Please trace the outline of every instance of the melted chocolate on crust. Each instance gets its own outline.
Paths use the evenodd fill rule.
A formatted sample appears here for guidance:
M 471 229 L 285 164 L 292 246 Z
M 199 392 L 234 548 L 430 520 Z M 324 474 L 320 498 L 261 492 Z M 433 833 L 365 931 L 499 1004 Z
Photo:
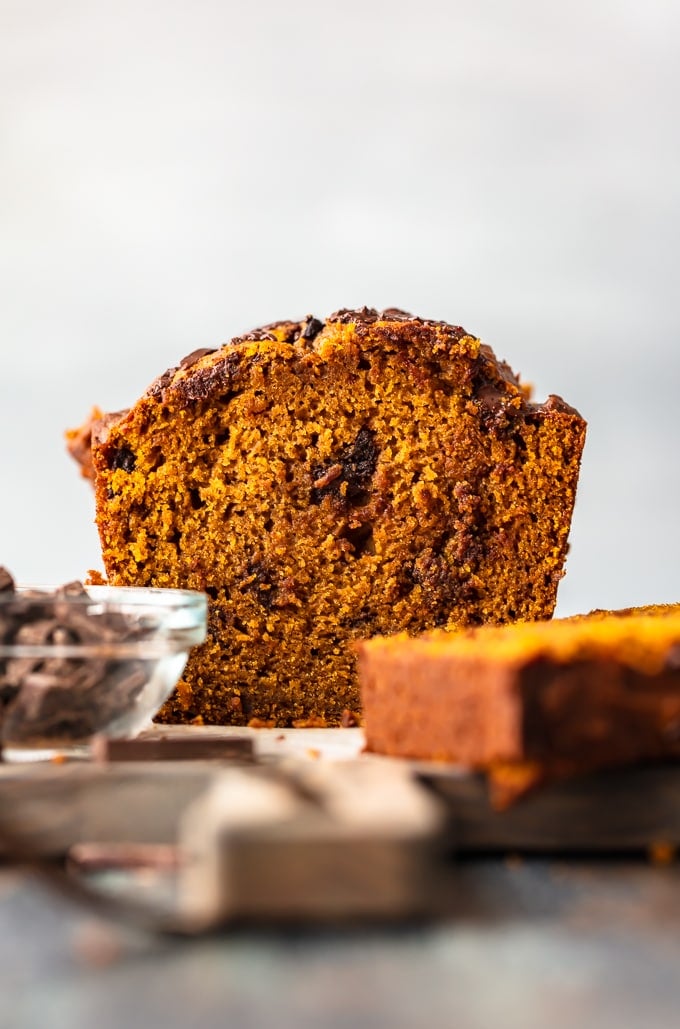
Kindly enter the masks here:
M 304 327 L 301 334 L 301 339 L 312 342 L 324 327 L 324 323 L 318 319 L 311 315 L 310 314 L 304 324 Z
M 173 385 L 173 389 L 185 403 L 204 400 L 216 393 L 225 394 L 233 392 L 234 384 L 241 366 L 239 355 L 232 351 L 228 351 L 224 357 L 215 363 L 196 370 L 192 375 L 180 379 Z
M 564 400 L 558 395 L 549 395 L 545 402 L 541 404 L 533 403 L 529 406 L 542 413 L 554 412 L 558 412 L 573 416 L 580 417 L 578 411 Z
M 195 364 L 203 357 L 216 352 L 216 348 L 198 348 L 183 358 L 182 358 L 178 367 L 185 370 L 190 368 Z
M 364 307 L 358 310 L 346 309 L 341 309 L 335 312 L 328 317 L 327 322 L 329 324 L 335 323 L 344 324 L 356 323 L 361 324 L 372 324 L 380 319 L 380 313 L 374 308 Z
M 301 322 L 283 320 L 272 322 L 235 337 L 220 348 L 199 348 L 181 359 L 178 365 L 169 368 L 148 387 L 146 395 L 163 399 L 166 389 L 172 385 L 178 371 L 190 369 L 205 356 L 216 353 L 218 349 L 225 349 L 249 342 L 275 342 L 283 329 L 283 342 L 294 344 L 300 340 L 309 345 L 328 324 L 356 324 L 358 328 L 369 326 L 381 321 L 390 322 L 414 322 L 421 326 L 441 326 L 447 329 L 449 336 L 456 341 L 470 334 L 459 326 L 451 326 L 444 322 L 420 318 L 394 306 L 380 311 L 374 308 L 364 307 L 360 309 L 340 309 L 329 316 L 325 323 L 311 314 Z M 177 385 L 189 400 L 204 399 L 212 392 L 208 383 L 211 378 L 221 387 L 224 382 L 224 372 L 221 361 L 201 370 L 200 381 L 195 387 Z M 499 362 L 509 382 L 519 383 L 505 362 Z M 483 344 L 482 350 L 490 355 L 490 360 L 494 361 L 492 350 Z
M 166 389 L 172 382 L 179 368 L 179 365 L 169 368 L 152 382 L 146 391 L 146 395 L 153 397 L 162 397 Z
M 236 337 L 231 341 L 232 345 L 244 342 L 274 341 L 277 339 L 276 332 L 285 329 L 284 341 L 290 343 L 294 342 L 300 335 L 302 327 L 302 323 L 298 322 L 292 322 L 288 320 L 280 320 L 252 330 Z
M 369 429 L 363 426 L 359 431 L 354 441 L 342 450 L 340 454 L 321 465 L 312 468 L 311 504 L 319 504 L 324 496 L 331 495 L 342 499 L 351 504 L 359 505 L 367 501 L 370 484 L 376 469 L 379 453 L 375 440 L 375 434 Z

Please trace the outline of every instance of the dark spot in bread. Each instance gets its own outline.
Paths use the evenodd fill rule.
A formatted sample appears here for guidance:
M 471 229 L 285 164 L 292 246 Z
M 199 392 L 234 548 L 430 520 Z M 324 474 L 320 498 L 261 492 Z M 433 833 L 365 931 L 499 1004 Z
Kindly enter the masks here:
M 342 499 L 351 504 L 360 506 L 366 503 L 369 498 L 369 489 L 376 469 L 379 453 L 375 438 L 375 433 L 367 427 L 362 427 L 352 443 L 341 450 L 336 458 L 312 469 L 312 481 L 311 502 L 318 505 L 325 496 L 334 496 Z
M 136 465 L 136 456 L 127 446 L 122 446 L 113 450 L 110 456 L 109 463 L 109 467 L 113 470 L 120 469 L 128 473 L 134 472 Z

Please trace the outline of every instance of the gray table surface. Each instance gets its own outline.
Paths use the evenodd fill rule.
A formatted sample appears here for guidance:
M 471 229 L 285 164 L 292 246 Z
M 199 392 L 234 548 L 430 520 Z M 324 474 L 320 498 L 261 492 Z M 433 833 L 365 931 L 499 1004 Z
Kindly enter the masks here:
M 557 861 L 484 859 L 458 865 L 437 923 L 378 927 L 239 930 L 189 942 L 156 938 L 107 924 L 50 892 L 45 886 L 8 868 L 0 874 L 0 1029 L 66 1029 L 150 1026 L 311 1027 L 522 1027 L 663 1027 L 677 1025 L 680 991 L 680 866 L 653 867 L 642 861 Z

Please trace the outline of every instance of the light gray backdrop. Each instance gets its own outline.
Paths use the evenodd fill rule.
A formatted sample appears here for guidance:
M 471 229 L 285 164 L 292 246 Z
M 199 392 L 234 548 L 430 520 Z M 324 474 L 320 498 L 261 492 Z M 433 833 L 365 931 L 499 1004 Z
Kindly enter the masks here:
M 590 423 L 567 577 L 561 588 L 560 611 L 680 599 L 678 408 L 680 302 L 677 296 L 680 219 L 680 6 L 668 0 L 612 0 L 453 2 L 387 0 L 216 2 L 0 0 L 0 558 L 24 581 L 73 578 L 99 562 L 90 491 L 63 453 L 62 430 L 81 421 L 93 402 L 112 410 L 132 402 L 158 373 L 194 347 L 214 345 L 261 322 L 359 305 L 396 306 L 462 324 L 486 340 L 544 395 L 555 391 L 580 408 Z

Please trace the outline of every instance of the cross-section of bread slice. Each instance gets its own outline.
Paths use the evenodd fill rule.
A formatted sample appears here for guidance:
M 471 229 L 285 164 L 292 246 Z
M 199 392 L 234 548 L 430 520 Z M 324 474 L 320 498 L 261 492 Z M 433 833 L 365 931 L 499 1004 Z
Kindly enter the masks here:
M 167 720 L 221 723 L 337 724 L 360 710 L 352 639 L 401 631 L 413 634 L 437 626 L 548 618 L 552 613 L 564 562 L 586 425 L 579 414 L 557 397 L 536 405 L 513 373 L 478 339 L 456 326 L 415 318 L 400 311 L 340 311 L 325 321 L 280 322 L 236 339 L 219 349 L 197 351 L 159 378 L 129 410 L 94 424 L 92 450 L 98 523 L 106 572 L 112 583 L 205 589 L 211 598 L 209 641 L 192 655 L 182 683 L 161 714 Z

